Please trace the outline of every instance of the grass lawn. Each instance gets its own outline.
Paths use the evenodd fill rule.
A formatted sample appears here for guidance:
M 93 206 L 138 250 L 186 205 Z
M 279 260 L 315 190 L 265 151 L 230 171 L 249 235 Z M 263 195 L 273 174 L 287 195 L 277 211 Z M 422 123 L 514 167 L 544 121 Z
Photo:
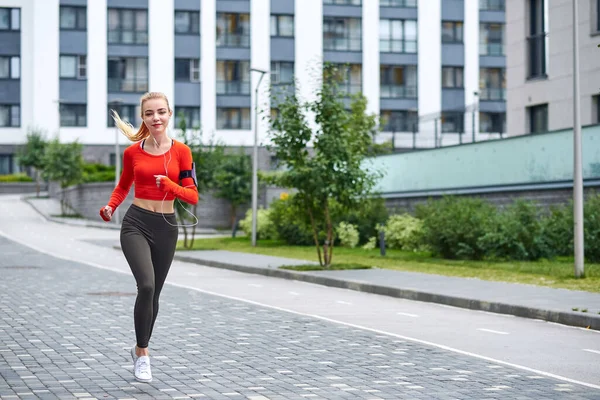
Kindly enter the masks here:
M 551 261 L 544 260 L 535 262 L 501 262 L 448 260 L 436 258 L 424 253 L 414 253 L 388 249 L 386 257 L 380 257 L 378 249 L 369 251 L 358 248 L 352 249 L 338 247 L 333 250 L 333 264 L 345 264 L 362 265 L 395 270 L 410 271 L 460 277 L 469 277 L 487 280 L 529 284 L 594 292 L 600 292 L 600 264 L 585 264 L 586 279 L 574 279 L 573 260 L 563 258 Z M 292 258 L 316 262 L 318 261 L 315 247 L 290 246 L 278 241 L 259 240 L 255 249 L 251 246 L 249 237 L 234 238 L 222 238 L 198 239 L 194 240 L 194 250 L 225 250 Z M 177 249 L 182 250 L 182 240 Z

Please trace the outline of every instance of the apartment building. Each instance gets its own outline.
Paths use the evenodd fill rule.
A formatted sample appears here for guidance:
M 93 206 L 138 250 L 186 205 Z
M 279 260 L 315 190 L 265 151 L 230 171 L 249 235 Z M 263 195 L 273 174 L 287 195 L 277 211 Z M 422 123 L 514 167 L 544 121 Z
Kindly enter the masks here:
M 146 91 L 166 92 L 176 115 L 174 127 L 182 114 L 189 127 L 201 127 L 204 137 L 214 137 L 231 146 L 252 146 L 256 104 L 261 117 L 257 118 L 260 143 L 268 142 L 268 121 L 261 116 L 277 112 L 277 104 L 270 101 L 269 87 L 275 92 L 294 89 L 303 99 L 310 99 L 319 84 L 323 62 L 338 64 L 344 76 L 343 91 L 349 95 L 360 91 L 367 96 L 369 111 L 381 116 L 381 141 L 394 137 L 396 147 L 429 147 L 490 138 L 505 132 L 505 0 L 47 0 L 0 0 L 0 174 L 17 171 L 14 153 L 16 145 L 24 142 L 28 128 L 39 127 L 67 142 L 77 140 L 84 145 L 86 158 L 105 163 L 114 163 L 115 129 L 108 110 L 114 109 L 133 124 L 140 124 L 139 97 Z M 119 136 L 120 144 L 127 145 L 126 139 Z
M 511 135 L 537 133 L 573 127 L 573 0 L 528 0 L 526 1 L 508 1 L 506 6 L 507 58 L 507 90 L 508 128 L 507 132 Z M 600 30 L 600 0 L 576 0 L 578 7 L 579 29 L 578 27 L 580 65 L 579 70 L 580 90 L 581 125 L 600 124 Z

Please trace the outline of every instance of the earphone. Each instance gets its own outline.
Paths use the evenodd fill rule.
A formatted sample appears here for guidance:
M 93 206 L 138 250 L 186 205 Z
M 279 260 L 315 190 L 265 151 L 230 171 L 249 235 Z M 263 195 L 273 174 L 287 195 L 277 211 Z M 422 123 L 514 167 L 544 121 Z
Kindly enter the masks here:
M 196 222 L 192 224 L 182 224 L 184 225 L 176 224 L 172 224 L 166 219 L 162 210 L 164 207 L 164 202 L 168 194 L 166 192 L 164 197 L 163 197 L 161 209 L 161 213 L 165 222 L 171 226 L 180 227 L 193 227 L 198 225 L 199 221 L 195 214 L 190 211 L 184 206 L 185 211 L 194 217 Z M 169 178 L 168 177 L 168 166 L 172 159 L 171 151 L 172 143 L 168 151 L 169 155 L 169 159 L 167 163 L 167 161 L 165 153 L 163 153 L 164 162 L 163 164 L 165 168 L 165 177 Z M 153 139 L 157 147 L 160 148 L 156 140 L 153 135 L 150 135 Z M 179 201 L 179 199 L 177 198 L 174 200 Z M 189 185 L 185 187 L 190 187 Z

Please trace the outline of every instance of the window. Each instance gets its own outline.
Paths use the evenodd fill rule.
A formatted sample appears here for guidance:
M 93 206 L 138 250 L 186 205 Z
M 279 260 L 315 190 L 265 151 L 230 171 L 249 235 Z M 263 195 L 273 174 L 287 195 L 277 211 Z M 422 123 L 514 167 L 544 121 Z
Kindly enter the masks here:
M 459 21 L 442 21 L 442 43 L 463 43 L 463 22 Z
M 323 4 L 330 5 L 352 5 L 359 6 L 362 4 L 362 0 L 323 0 Z
M 134 126 L 138 126 L 142 123 L 141 116 L 141 111 L 139 105 L 129 105 L 111 102 L 109 102 L 107 106 L 108 110 L 108 114 L 107 127 L 114 127 L 115 125 L 114 120 L 111 114 L 111 109 L 116 111 L 119 115 L 122 120 L 130 123 Z
M 596 124 L 600 124 L 600 95 L 595 95 L 597 96 L 593 96 L 593 111 L 595 111 L 595 115 L 593 119 L 594 123 Z
M 179 129 L 181 126 L 182 121 L 185 122 L 186 129 L 199 129 L 201 125 L 200 122 L 200 107 L 180 107 L 176 106 L 174 111 L 175 123 L 175 127 Z
M 483 112 L 479 112 L 479 131 L 482 133 L 497 133 L 502 134 L 506 132 L 506 113 Z
M 60 104 L 60 125 L 64 127 L 84 127 L 87 125 L 86 118 L 86 104 Z
M 480 55 L 500 56 L 504 55 L 504 24 L 494 23 L 480 23 Z
M 60 29 L 67 30 L 86 30 L 87 22 L 86 7 L 60 6 Z
M 463 67 L 442 67 L 442 88 L 463 88 Z
M 441 129 L 442 133 L 464 133 L 464 116 L 462 112 L 442 112 L 441 119 Z
M 251 129 L 250 114 L 250 108 L 217 108 L 217 129 L 234 129 L 247 130 Z
M 362 51 L 362 45 L 361 20 L 353 18 L 324 17 L 323 26 L 323 42 L 324 50 L 343 51 Z
M 294 37 L 294 19 L 293 15 L 271 15 L 270 20 L 271 29 L 271 33 L 270 33 L 272 37 Z
M 108 8 L 108 44 L 148 44 L 148 19 L 147 10 L 135 9 Z
M 418 124 L 418 115 L 416 111 L 396 110 L 382 110 L 380 118 L 383 127 L 383 131 L 390 132 L 412 132 L 416 127 L 414 126 Z
M 479 96 L 481 100 L 505 101 L 505 93 L 506 83 L 505 70 L 502 68 L 481 68 L 480 70 L 479 81 L 480 91 Z
M 528 0 L 529 6 L 529 35 L 527 39 L 528 45 L 528 78 L 542 78 L 546 77 L 546 39 L 544 15 L 544 0 Z
M 60 55 L 60 77 L 63 78 L 81 79 L 85 79 L 87 74 L 87 57 L 84 55 Z
M 198 11 L 175 11 L 174 22 L 175 34 L 184 34 L 199 35 L 200 31 L 200 15 Z
M 413 8 L 417 7 L 417 1 L 419 0 L 380 0 L 380 6 L 383 7 L 408 7 Z
M 270 83 L 273 85 L 279 85 L 294 84 L 294 62 L 271 62 L 271 68 Z
M 380 48 L 380 52 L 389 53 L 417 53 L 417 21 L 413 20 L 403 20 L 381 19 L 379 26 Z
M 380 98 L 417 98 L 417 66 L 400 66 L 380 65 Z
M 331 71 L 333 75 L 331 78 L 336 82 L 337 90 L 344 95 L 349 96 L 359 93 L 362 89 L 362 64 L 331 64 L 335 67 Z
M 480 10 L 491 11 L 504 11 L 505 9 L 505 0 L 479 0 L 479 8 Z
M 0 127 L 20 127 L 20 105 L 12 105 L 0 104 Z
M 600 32 L 600 0 L 596 0 L 596 31 L 599 32 Z
M 217 94 L 231 94 L 246 95 L 250 94 L 250 70 L 249 61 L 217 61 Z
M 0 79 L 20 79 L 20 56 L 0 56 Z
M 195 59 L 175 58 L 175 81 L 196 82 L 200 81 L 200 59 Z
M 20 8 L 0 8 L 0 31 L 5 30 L 11 30 L 16 31 L 20 30 Z
M 217 14 L 217 20 L 216 24 L 217 28 L 216 39 L 217 43 L 217 47 L 239 47 L 246 48 L 250 47 L 250 14 L 218 13 Z
M 13 174 L 19 172 L 19 167 L 16 161 L 15 154 L 0 154 L 0 175 L 6 175 Z
M 148 89 L 148 58 L 141 58 L 109 57 L 108 62 L 108 92 L 146 92 Z
M 530 133 L 542 133 L 548 131 L 548 104 L 543 104 L 541 105 L 533 106 L 527 108 L 527 112 L 529 119 L 529 129 Z

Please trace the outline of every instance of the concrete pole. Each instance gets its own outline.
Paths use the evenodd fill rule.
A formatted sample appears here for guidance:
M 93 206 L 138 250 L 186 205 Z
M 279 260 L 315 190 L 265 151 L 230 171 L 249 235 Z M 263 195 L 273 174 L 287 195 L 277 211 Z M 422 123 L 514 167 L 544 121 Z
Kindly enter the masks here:
M 265 71 L 252 68 L 251 71 L 259 72 L 261 74 L 255 90 L 255 120 L 254 133 L 253 156 L 252 186 L 252 224 L 251 243 L 254 248 L 256 246 L 257 230 L 257 220 L 258 178 L 257 176 L 258 172 L 258 94 L 261 82 L 266 72 Z
M 578 8 L 578 1 L 573 1 L 573 85 L 573 96 L 574 118 L 573 132 L 574 134 L 574 180 L 573 184 L 574 210 L 574 235 L 575 277 L 579 278 L 584 276 L 584 254 L 583 199 L 582 155 L 582 147 L 580 117 L 579 65 Z

